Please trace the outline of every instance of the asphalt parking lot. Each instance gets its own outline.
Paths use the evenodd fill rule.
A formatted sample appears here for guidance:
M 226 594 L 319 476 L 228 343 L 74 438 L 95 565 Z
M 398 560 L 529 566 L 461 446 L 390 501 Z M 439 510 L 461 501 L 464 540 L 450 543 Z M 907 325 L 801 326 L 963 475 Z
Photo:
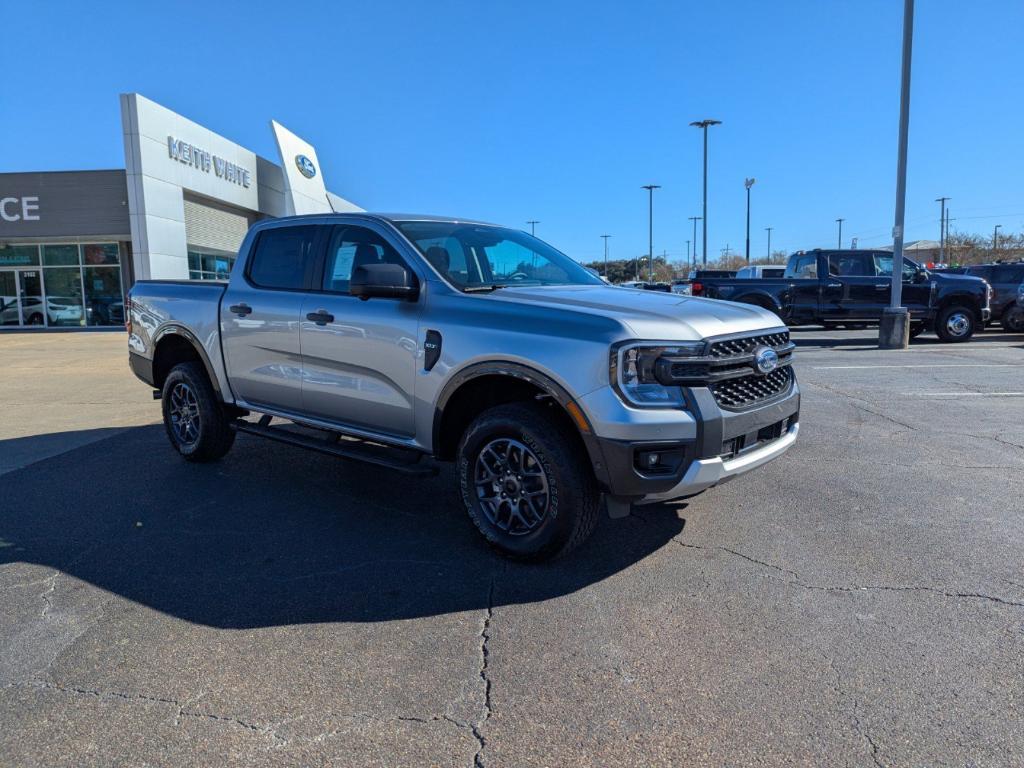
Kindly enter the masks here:
M 464 515 L 449 471 L 425 482 L 242 436 L 224 462 L 195 466 L 179 461 L 167 444 L 150 391 L 127 372 L 123 334 L 1 334 L 0 350 L 0 764 L 22 766 L 148 765 L 557 766 L 753 765 L 1014 766 L 1024 761 L 1024 337 L 988 332 L 967 345 L 943 345 L 926 335 L 905 352 L 879 352 L 874 330 L 825 332 L 795 331 L 803 399 L 800 440 L 782 460 L 684 503 L 646 507 L 627 519 L 603 521 L 593 539 L 568 559 L 543 566 L 510 565 L 487 550 Z

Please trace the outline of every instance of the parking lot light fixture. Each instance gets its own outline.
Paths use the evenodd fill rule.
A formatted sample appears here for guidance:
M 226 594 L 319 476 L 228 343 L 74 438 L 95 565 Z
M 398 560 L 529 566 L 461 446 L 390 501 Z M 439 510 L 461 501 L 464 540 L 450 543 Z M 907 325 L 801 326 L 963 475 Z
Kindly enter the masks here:
M 707 185 L 708 163 L 708 133 L 707 129 L 711 126 L 720 125 L 721 121 L 713 119 L 703 119 L 705 120 L 691 122 L 690 126 L 703 129 L 703 185 L 702 248 L 702 261 L 705 267 L 707 263 Z
M 649 248 L 648 252 L 649 272 L 649 279 L 653 282 L 654 269 L 653 266 L 653 190 L 661 188 L 660 185 L 652 184 L 642 185 L 642 188 L 648 190 L 649 194 Z
M 993 258 L 995 258 L 995 253 L 998 249 L 998 230 L 1002 227 L 1001 223 L 994 226 L 993 237 L 993 249 L 994 253 Z
M 757 179 L 751 178 L 745 179 L 746 197 L 746 261 L 749 265 L 750 259 L 750 216 L 751 188 Z
M 773 228 L 769 226 L 765 228 L 767 235 L 767 256 L 770 263 L 771 259 L 771 235 Z
M 688 219 L 693 222 L 693 267 L 696 268 L 697 240 L 697 222 L 702 220 L 702 217 L 692 216 Z
M 607 278 L 608 274 L 608 239 L 612 236 L 609 234 L 605 234 L 601 235 L 604 241 L 604 277 Z
M 844 218 L 838 218 L 834 221 L 836 221 L 838 225 L 838 241 L 837 248 L 842 250 L 842 225 L 845 220 Z

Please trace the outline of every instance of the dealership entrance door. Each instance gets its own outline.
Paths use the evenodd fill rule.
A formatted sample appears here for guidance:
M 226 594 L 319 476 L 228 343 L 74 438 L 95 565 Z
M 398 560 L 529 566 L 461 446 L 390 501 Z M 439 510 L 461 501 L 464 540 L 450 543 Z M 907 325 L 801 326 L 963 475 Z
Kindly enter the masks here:
M 41 278 L 41 269 L 22 269 L 0 270 L 0 324 L 8 326 L 46 325 L 46 315 L 43 297 Z

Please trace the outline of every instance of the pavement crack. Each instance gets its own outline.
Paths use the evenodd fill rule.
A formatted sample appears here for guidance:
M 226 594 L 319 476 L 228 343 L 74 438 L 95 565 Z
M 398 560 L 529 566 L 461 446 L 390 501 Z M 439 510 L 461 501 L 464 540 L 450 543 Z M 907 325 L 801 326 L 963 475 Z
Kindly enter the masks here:
M 791 576 L 787 579 L 764 573 L 764 578 L 782 583 L 789 586 L 815 591 L 853 593 L 858 592 L 924 592 L 955 599 L 984 600 L 1012 607 L 1024 607 L 1024 602 L 1011 600 L 998 596 L 975 591 L 959 591 L 923 585 L 833 585 L 809 583 L 803 580 L 797 572 L 757 559 L 731 548 L 715 545 L 708 546 L 686 543 L 673 537 L 673 541 L 683 548 L 723 552 L 740 558 L 752 564 Z
M 859 715 L 859 704 L 857 699 L 853 699 L 853 705 L 852 718 L 855 731 L 869 744 L 872 759 L 877 768 L 885 768 L 879 757 L 879 747 L 871 735 L 864 727 Z
M 140 702 L 173 706 L 177 708 L 175 723 L 180 725 L 182 717 L 187 717 L 240 727 L 246 730 L 266 736 L 274 741 L 276 747 L 286 746 L 288 742 L 280 737 L 269 728 L 237 718 L 199 711 L 191 711 L 186 708 L 188 701 L 183 702 L 176 699 L 131 692 L 108 691 L 77 686 L 65 686 L 43 680 L 36 680 L 29 683 L 17 685 L 78 696 L 85 696 L 103 700 L 112 700 L 131 703 Z
M 41 619 L 46 619 L 48 614 L 52 608 L 52 604 L 50 597 L 54 592 L 56 588 L 56 580 L 61 572 L 58 570 L 44 581 L 50 583 L 47 589 L 39 596 L 44 604 L 40 616 Z
M 493 615 L 495 580 L 492 576 L 488 592 L 487 607 L 479 636 L 480 644 L 480 662 L 479 675 L 482 682 L 483 694 L 483 703 L 481 715 L 476 722 L 470 725 L 471 731 L 478 744 L 478 748 L 473 758 L 473 768 L 485 768 L 483 755 L 487 742 L 482 730 L 493 713 L 492 698 L 492 682 L 489 675 L 490 653 L 489 645 L 490 641 L 490 627 Z M 452 723 L 456 721 L 446 716 Z
M 741 558 L 751 563 L 793 576 L 794 580 L 799 580 L 799 574 L 796 572 L 765 561 L 760 560 L 739 551 L 726 547 L 714 545 L 710 546 L 697 545 L 683 542 L 673 537 L 673 539 L 676 543 L 685 548 L 704 550 L 715 550 L 727 553 Z

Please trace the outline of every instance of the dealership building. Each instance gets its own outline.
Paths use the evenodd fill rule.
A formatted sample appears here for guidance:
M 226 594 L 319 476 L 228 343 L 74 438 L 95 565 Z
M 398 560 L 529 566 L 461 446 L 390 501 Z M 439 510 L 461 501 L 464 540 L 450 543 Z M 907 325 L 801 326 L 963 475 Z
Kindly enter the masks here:
M 211 280 L 227 277 L 247 228 L 257 220 L 287 215 L 361 209 L 326 190 L 315 148 L 273 120 L 270 124 L 278 149 L 278 163 L 268 160 L 216 133 L 134 92 L 120 96 L 125 168 L 113 170 L 0 173 L 0 327 L 98 327 L 123 325 L 125 293 L 137 279 Z

